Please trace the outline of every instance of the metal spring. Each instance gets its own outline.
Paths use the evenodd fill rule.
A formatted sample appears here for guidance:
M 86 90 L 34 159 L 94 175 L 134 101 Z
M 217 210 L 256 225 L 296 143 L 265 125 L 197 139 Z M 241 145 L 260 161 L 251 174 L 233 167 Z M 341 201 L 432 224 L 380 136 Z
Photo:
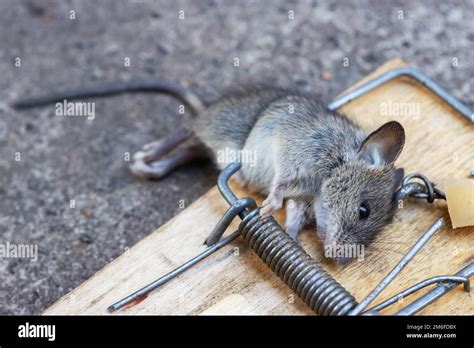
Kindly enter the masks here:
M 262 218 L 259 214 L 259 209 L 255 209 L 246 216 L 239 225 L 239 231 L 249 245 L 276 275 L 282 280 L 314 311 L 319 315 L 346 315 L 358 304 L 353 296 L 332 277 L 287 234 L 272 217 Z

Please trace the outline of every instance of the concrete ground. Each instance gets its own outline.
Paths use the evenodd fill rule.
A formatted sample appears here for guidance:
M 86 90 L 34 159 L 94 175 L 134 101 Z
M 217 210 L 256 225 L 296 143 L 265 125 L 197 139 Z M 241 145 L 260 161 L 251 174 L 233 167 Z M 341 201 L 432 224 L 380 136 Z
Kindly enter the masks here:
M 96 119 L 54 117 L 54 107 L 45 107 L 19 113 L 10 109 L 6 104 L 16 98 L 98 82 L 155 76 L 190 86 L 205 98 L 211 98 L 238 81 L 264 81 L 311 92 L 326 101 L 390 58 L 399 57 L 420 68 L 473 108 L 474 104 L 474 48 L 473 1 L 340 1 L 330 0 L 308 1 L 92 1 L 36 1 L 0 0 L 0 244 L 37 244 L 39 253 L 37 262 L 24 258 L 0 257 L 0 314 L 37 314 L 179 212 L 182 201 L 187 206 L 214 185 L 217 173 L 210 164 L 186 166 L 160 182 L 145 182 L 132 176 L 124 159 L 125 152 L 134 152 L 143 144 L 165 135 L 183 122 L 177 111 L 178 102 L 166 97 L 153 95 L 134 95 L 104 99 L 96 102 Z M 345 56 L 349 59 L 349 67 L 342 66 Z M 130 58 L 130 67 L 123 66 L 126 58 Z M 239 67 L 234 66 L 234 58 L 239 58 Z M 184 19 L 179 19 L 180 10 L 184 10 Z

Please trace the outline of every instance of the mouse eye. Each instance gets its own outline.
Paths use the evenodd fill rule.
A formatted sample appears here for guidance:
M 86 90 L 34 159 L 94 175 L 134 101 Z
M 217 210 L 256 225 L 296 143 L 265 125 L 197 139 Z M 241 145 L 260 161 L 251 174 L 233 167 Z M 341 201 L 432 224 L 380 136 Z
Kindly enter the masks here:
M 360 219 L 364 219 L 368 218 L 369 214 L 370 214 L 370 210 L 369 206 L 366 202 L 362 202 L 359 208 L 359 215 Z

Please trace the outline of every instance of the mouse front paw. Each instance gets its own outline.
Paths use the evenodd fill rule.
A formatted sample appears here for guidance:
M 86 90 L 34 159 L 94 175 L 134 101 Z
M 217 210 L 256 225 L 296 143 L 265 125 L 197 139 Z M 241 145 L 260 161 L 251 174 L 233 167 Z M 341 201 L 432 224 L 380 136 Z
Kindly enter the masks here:
M 279 199 L 278 197 L 272 196 L 268 196 L 263 202 L 260 211 L 260 215 L 263 217 L 267 217 L 271 215 L 283 206 L 283 199 Z
M 287 234 L 294 240 L 298 242 L 298 236 L 300 232 L 300 227 L 295 225 L 290 225 L 292 226 L 287 226 L 285 229 Z

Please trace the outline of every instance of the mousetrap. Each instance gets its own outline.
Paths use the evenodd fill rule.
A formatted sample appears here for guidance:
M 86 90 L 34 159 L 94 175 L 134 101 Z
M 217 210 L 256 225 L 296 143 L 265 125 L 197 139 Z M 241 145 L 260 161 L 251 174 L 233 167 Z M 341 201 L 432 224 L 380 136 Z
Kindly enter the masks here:
M 181 213 L 98 272 L 88 280 L 47 309 L 43 314 L 106 314 L 108 310 L 120 314 L 307 314 L 339 315 L 378 314 L 473 314 L 474 310 L 468 280 L 474 273 L 474 226 L 452 230 L 443 190 L 444 184 L 453 178 L 465 178 L 473 168 L 472 146 L 474 132 L 472 111 L 416 70 L 407 69 L 402 61 L 394 60 L 387 63 L 330 103 L 329 108 L 338 108 L 367 129 L 393 119 L 400 121 L 406 130 L 406 146 L 396 164 L 409 173 L 417 172 L 425 175 L 406 176 L 402 189 L 398 193 L 401 204 L 393 222 L 380 233 L 375 244 L 368 247 L 364 259 L 341 267 L 324 258 L 323 248 L 312 228 L 305 231 L 300 236 L 301 247 L 292 241 L 281 228 L 283 214 L 279 213 L 272 217 L 261 220 L 255 207 L 261 203 L 261 197 L 254 197 L 247 191 L 228 181 L 239 168 L 239 164 L 232 164 L 220 174 L 218 184 Z M 390 109 L 390 103 L 397 106 L 415 102 L 420 114 L 415 118 L 383 111 L 382 104 Z

